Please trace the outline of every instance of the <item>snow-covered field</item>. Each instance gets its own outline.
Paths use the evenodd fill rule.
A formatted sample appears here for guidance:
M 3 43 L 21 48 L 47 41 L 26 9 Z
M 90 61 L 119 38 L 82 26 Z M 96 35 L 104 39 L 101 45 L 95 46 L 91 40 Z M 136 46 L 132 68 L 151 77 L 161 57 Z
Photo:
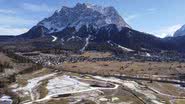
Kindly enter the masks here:
M 115 84 L 113 85 L 116 85 L 112 88 L 102 87 L 91 87 L 91 85 L 87 83 L 83 82 L 81 82 L 79 77 L 76 76 L 74 77 L 66 75 L 56 75 L 56 73 L 52 73 L 54 74 L 50 74 L 38 77 L 28 80 L 28 84 L 27 85 L 23 87 L 19 87 L 15 89 L 13 89 L 13 91 L 18 93 L 23 95 L 21 96 L 30 96 L 30 102 L 25 103 L 27 104 L 31 104 L 34 102 L 40 102 L 50 100 L 50 99 L 58 97 L 59 95 L 70 94 L 84 93 L 88 93 L 88 96 L 92 96 L 91 94 L 93 94 L 93 96 L 97 95 L 99 94 L 97 93 L 104 93 L 100 90 L 110 90 L 117 89 L 119 85 Z M 37 89 L 42 82 L 42 81 L 46 80 L 48 81 L 47 84 L 46 88 L 48 92 L 48 93 L 44 98 L 40 99 L 39 98 L 39 92 L 38 94 Z M 86 95 L 84 95 L 83 97 L 84 99 Z M 96 92 L 96 94 L 94 93 L 91 92 Z M 79 96 L 79 98 L 81 97 L 83 96 Z M 93 99 L 92 97 L 90 98 Z M 96 81 L 95 79 L 94 81 Z M 21 92 L 23 93 L 20 93 Z
M 58 95 L 75 93 L 81 91 L 91 90 L 91 89 L 90 85 L 79 81 L 75 79 L 70 77 L 71 76 L 64 75 L 62 76 L 56 77 L 50 80 L 49 81 L 47 87 L 48 91 L 49 91 L 48 95 Z
M 134 81 L 128 81 L 122 80 L 112 77 L 107 78 L 99 76 L 92 76 L 95 78 L 101 80 L 113 82 L 118 83 L 129 88 L 130 89 L 146 96 L 146 98 L 150 100 L 152 103 L 157 104 L 164 104 L 158 101 L 156 96 L 153 94 L 155 93 L 147 89 L 141 89 L 145 87 L 145 86 L 140 85 Z
M 39 77 L 28 80 L 28 84 L 24 87 L 20 87 L 16 89 L 13 89 L 14 92 L 19 92 L 19 91 L 23 92 L 23 96 L 28 95 L 26 96 L 30 95 L 32 101 L 33 100 L 38 99 L 34 97 L 36 96 L 34 95 L 36 91 L 35 91 L 37 87 L 41 84 L 41 81 L 46 80 L 44 79 L 50 78 L 54 76 L 55 76 L 56 73 L 51 73 L 53 74 L 50 74 Z
M 0 104 L 12 104 L 13 102 L 10 96 L 3 95 L 0 99 Z
M 106 90 L 107 91 L 112 91 L 117 90 L 121 87 L 118 86 L 123 86 L 139 94 L 138 96 L 143 95 L 145 96 L 141 98 L 145 101 L 149 102 L 152 104 L 163 104 L 165 103 L 161 102 L 156 94 L 157 91 L 159 95 L 165 95 L 156 90 L 154 91 L 150 89 L 146 88 L 146 86 L 139 84 L 135 81 L 126 80 L 122 80 L 117 78 L 111 77 L 91 76 L 92 75 L 87 76 L 90 78 L 85 79 L 85 77 L 80 77 L 68 75 L 59 75 L 55 73 L 51 74 L 50 74 L 38 77 L 28 80 L 28 84 L 26 86 L 15 89 L 12 91 L 19 92 L 23 92 L 23 95 L 30 96 L 31 100 L 24 104 L 31 104 L 34 102 L 41 102 L 50 100 L 54 98 L 58 98 L 59 96 L 66 95 L 74 95 L 69 97 L 70 98 L 75 99 L 75 101 L 81 100 L 87 98 L 98 103 L 99 103 L 99 99 L 103 100 L 107 100 L 100 95 Z M 39 92 L 37 92 L 37 87 L 43 83 L 41 82 L 45 80 L 47 80 L 46 86 L 44 86 L 47 90 L 47 95 L 46 93 L 45 97 L 40 99 L 38 96 Z M 92 84 L 93 80 L 96 83 L 102 83 L 100 84 L 107 83 L 114 85 L 111 87 L 92 87 L 88 81 L 91 81 Z M 119 97 L 115 99 L 119 100 Z M 110 98 L 109 101 L 111 101 Z
M 37 100 L 32 99 L 32 101 L 25 104 L 32 104 L 33 100 L 35 102 L 40 102 L 49 100 L 60 95 L 67 94 L 83 93 L 85 92 L 98 91 L 98 89 L 90 87 L 90 85 L 86 83 L 81 82 L 76 79 L 66 75 L 62 75 L 64 76 L 57 76 L 52 79 L 48 80 L 48 83 L 46 89 L 47 87 L 48 92 L 47 96 L 43 97 L 45 98 L 39 99 L 35 99 Z M 37 85 L 38 87 L 38 82 L 43 79 L 48 78 L 48 77 L 53 75 L 52 73 L 51 75 L 47 75 L 42 77 L 32 79 L 28 82 L 32 82 L 31 86 L 29 83 L 26 87 L 20 88 L 18 89 L 21 90 L 26 90 L 30 92 L 32 92 L 34 91 L 34 87 L 35 89 Z M 33 97 L 35 96 L 31 95 L 29 96 L 33 96 Z M 92 94 L 95 95 L 97 94 Z M 33 93 L 29 93 L 31 94 Z

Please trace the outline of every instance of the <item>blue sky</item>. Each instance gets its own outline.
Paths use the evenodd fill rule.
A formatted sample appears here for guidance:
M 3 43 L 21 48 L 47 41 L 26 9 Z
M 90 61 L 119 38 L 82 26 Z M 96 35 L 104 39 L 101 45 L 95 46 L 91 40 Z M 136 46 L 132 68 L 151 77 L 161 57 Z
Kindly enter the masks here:
M 17 35 L 25 32 L 29 30 L 32 26 L 36 25 L 39 21 L 51 15 L 56 10 L 61 9 L 62 6 L 68 6 L 73 7 L 76 3 L 80 2 L 81 3 L 86 3 L 97 4 L 103 6 L 113 6 L 117 9 L 119 13 L 132 28 L 140 31 L 155 34 L 156 36 L 163 37 L 167 35 L 171 35 L 174 31 L 181 27 L 185 22 L 185 10 L 184 6 L 185 4 L 185 0 L 0 0 L 0 35 Z

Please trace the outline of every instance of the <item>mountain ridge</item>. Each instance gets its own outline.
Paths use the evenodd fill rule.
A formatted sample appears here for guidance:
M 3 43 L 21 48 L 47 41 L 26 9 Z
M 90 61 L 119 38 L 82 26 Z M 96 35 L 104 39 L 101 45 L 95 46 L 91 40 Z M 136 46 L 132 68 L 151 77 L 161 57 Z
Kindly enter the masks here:
M 185 36 L 185 25 L 182 26 L 182 27 L 175 32 L 173 36 L 176 37 L 181 36 Z
M 118 13 L 115 8 L 109 7 L 104 7 L 93 5 L 82 4 L 78 4 L 74 8 L 64 7 L 59 11 L 56 11 L 52 16 L 41 21 L 27 32 L 18 36 L 12 37 L 11 39 L 7 38 L 2 38 L 3 41 L 7 39 L 10 40 L 7 43 L 11 41 L 11 45 L 15 45 L 14 48 L 18 48 L 23 51 L 20 46 L 28 47 L 26 45 L 30 46 L 30 50 L 31 49 L 53 48 L 59 48 L 67 50 L 83 51 L 88 50 L 119 50 L 126 51 L 130 50 L 137 51 L 142 51 L 142 49 L 146 49 L 152 51 L 157 51 L 157 52 L 165 50 L 171 51 L 175 50 L 176 51 L 185 51 L 185 48 L 183 49 L 180 48 L 183 42 L 182 42 L 184 38 L 180 39 L 181 38 L 159 38 L 147 33 L 137 31 L 131 28 Z M 115 21 L 110 22 L 106 22 L 107 17 L 108 18 Z M 57 27 L 59 29 L 54 31 Z M 75 22 L 79 20 L 81 22 Z M 174 41 L 173 39 L 177 40 L 179 41 Z M 46 23 L 50 23 L 46 25 Z M 73 23 L 72 25 L 69 23 Z
M 116 24 L 120 29 L 123 27 L 127 27 L 131 28 L 118 13 L 114 7 L 103 7 L 95 5 L 86 4 L 82 4 L 78 3 L 77 5 L 71 8 L 67 7 L 61 7 L 63 8 L 59 11 L 55 11 L 55 13 L 51 16 L 47 18 L 46 18 L 38 23 L 37 26 L 42 26 L 48 29 L 50 33 L 62 31 L 64 28 L 69 27 L 76 27 L 74 28 L 78 31 L 79 30 L 81 26 L 85 25 L 87 26 L 91 25 L 95 28 L 99 28 L 103 26 L 105 26 L 109 24 Z

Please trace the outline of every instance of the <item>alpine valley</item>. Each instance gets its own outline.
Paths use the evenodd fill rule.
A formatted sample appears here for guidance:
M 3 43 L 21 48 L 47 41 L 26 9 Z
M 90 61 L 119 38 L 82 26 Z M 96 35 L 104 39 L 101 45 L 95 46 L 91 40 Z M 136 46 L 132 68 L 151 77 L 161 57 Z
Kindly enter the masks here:
M 60 10 L 55 11 L 53 15 L 44 19 L 31 28 L 28 32 L 14 36 L 9 36 L 5 33 L 4 36 L 0 36 L 0 104 L 185 104 L 185 51 L 185 26 L 184 26 L 175 32 L 173 37 L 159 38 L 154 35 L 138 31 L 133 28 L 123 19 L 114 7 L 105 7 L 83 3 L 79 3 L 72 7 L 63 6 Z M 32 2 L 36 0 L 28 0 Z

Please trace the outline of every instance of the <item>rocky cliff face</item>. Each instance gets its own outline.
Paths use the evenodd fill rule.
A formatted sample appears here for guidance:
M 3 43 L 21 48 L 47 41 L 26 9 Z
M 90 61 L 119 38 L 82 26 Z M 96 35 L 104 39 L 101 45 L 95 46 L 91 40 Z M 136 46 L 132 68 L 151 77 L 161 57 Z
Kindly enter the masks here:
M 67 7 L 62 7 L 62 9 L 58 11 L 57 11 L 50 17 L 45 19 L 40 22 L 39 22 L 37 26 L 42 26 L 48 29 L 49 31 L 49 33 L 57 32 L 61 31 L 67 27 L 74 27 L 76 30 L 77 31 L 83 26 L 92 26 L 97 29 L 110 24 L 114 24 L 120 29 L 123 27 L 130 27 L 123 19 L 113 7 L 103 7 L 95 5 L 85 4 L 80 4 L 78 3 L 75 7 L 71 8 Z

